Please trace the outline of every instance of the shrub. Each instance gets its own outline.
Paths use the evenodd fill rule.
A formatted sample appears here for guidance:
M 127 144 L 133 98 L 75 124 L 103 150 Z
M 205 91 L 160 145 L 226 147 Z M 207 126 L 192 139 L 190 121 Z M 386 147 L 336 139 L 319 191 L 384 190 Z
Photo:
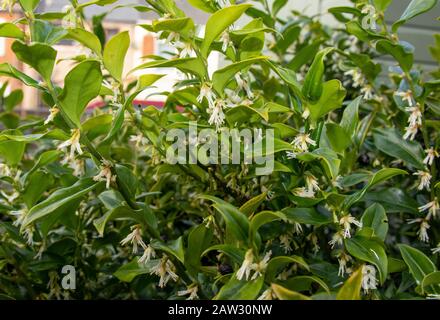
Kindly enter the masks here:
M 118 9 L 116 0 L 71 1 L 72 5 L 60 13 L 37 13 L 38 0 L 2 1 L 20 6 L 24 18 L 0 25 L 0 36 L 16 39 L 11 46 L 18 60 L 37 71 L 38 80 L 5 63 L 0 65 L 0 74 L 37 89 L 50 113 L 48 117 L 20 116 L 13 110 L 23 97 L 17 90 L 2 99 L 0 150 L 1 201 L 0 206 L 0 293 L 4 298 L 59 299 L 133 298 L 150 299 L 402 299 L 440 295 L 440 278 L 437 269 L 440 238 L 438 217 L 440 184 L 438 180 L 439 114 L 439 70 L 429 72 L 414 65 L 414 46 L 398 38 L 397 31 L 405 22 L 433 8 L 436 0 L 413 0 L 399 20 L 390 27 L 385 22 L 386 10 L 391 1 L 353 1 L 352 7 L 334 7 L 328 11 L 340 22 L 336 28 L 321 24 L 319 16 L 309 17 L 294 11 L 286 20 L 278 17 L 288 1 L 231 4 L 227 1 L 188 1 L 196 8 L 210 13 L 204 33 L 172 0 L 149 0 L 130 9 L 155 12 L 159 18 L 141 26 L 169 43 L 176 52 L 144 57 L 145 62 L 128 72 L 123 64 L 130 42 L 129 32 L 120 32 L 107 41 L 97 18 L 90 27 L 83 14 L 88 5 Z M 167 68 L 177 68 L 183 75 L 170 92 L 157 92 L 166 98 L 163 108 L 133 105 L 135 98 L 165 75 Z M 54 45 L 64 39 L 73 39 L 86 48 L 88 53 L 72 58 L 72 66 L 60 88 L 51 79 L 58 58 Z M 227 129 L 248 130 L 251 141 L 238 149 L 239 162 L 229 162 L 234 141 L 218 153 L 210 147 L 222 139 Z M 60 270 L 68 264 L 76 268 L 76 290 L 62 290 Z M 216 51 L 225 59 L 222 67 L 212 72 L 207 57 Z M 90 110 L 86 106 L 99 96 L 106 107 Z M 438 39 L 431 51 L 438 62 L 440 49 Z M 141 74 L 134 82 L 126 82 L 135 71 Z M 185 153 L 183 158 L 171 153 L 180 147 Z M 168 139 L 178 133 L 185 133 L 183 140 Z M 149 74 L 151 68 L 164 70 L 164 74 Z M 187 150 L 195 152 L 196 161 L 191 162 Z M 237 19 L 246 16 L 246 23 L 237 24 Z M 228 162 L 217 161 L 223 154 Z M 393 63 L 384 64 L 384 57 Z

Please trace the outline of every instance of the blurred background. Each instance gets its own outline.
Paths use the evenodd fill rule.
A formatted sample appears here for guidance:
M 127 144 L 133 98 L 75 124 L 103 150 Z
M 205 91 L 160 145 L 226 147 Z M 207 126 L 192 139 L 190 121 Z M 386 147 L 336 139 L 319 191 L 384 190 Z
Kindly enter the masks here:
M 107 15 L 102 15 L 109 7 L 89 6 L 85 12 L 87 19 L 102 18 L 107 39 L 122 31 L 129 31 L 132 42 L 126 60 L 126 67 L 127 71 L 142 62 L 142 57 L 153 54 L 161 55 L 165 53 L 174 51 L 165 41 L 160 40 L 137 24 L 145 24 L 156 18 L 152 13 L 142 13 L 132 8 L 119 8 Z M 434 34 L 439 32 L 440 24 L 437 18 L 439 11 L 439 4 L 435 9 L 412 20 L 406 25 L 400 29 L 400 38 L 413 44 L 416 49 L 416 63 L 428 69 L 434 69 L 436 65 L 429 51 L 429 47 L 434 43 Z M 289 16 L 291 10 L 296 10 L 310 15 L 319 14 L 322 22 L 332 25 L 337 23 L 327 12 L 327 8 L 337 6 L 352 5 L 350 0 L 290 0 L 285 10 L 281 11 L 281 19 Z M 9 81 L 5 92 L 6 96 L 15 91 L 13 99 L 22 99 L 18 106 L 22 113 L 47 113 L 47 107 L 43 106 L 40 98 L 35 89 L 21 85 L 19 81 L 0 77 L 0 84 Z M 84 48 L 72 40 L 63 40 L 55 46 L 60 61 L 55 68 L 54 82 L 60 84 L 65 75 L 73 65 L 69 58 L 84 53 Z M 13 39 L 0 38 L 0 63 L 8 62 L 25 73 L 35 78 L 39 77 L 33 70 L 19 62 L 10 49 Z M 166 91 L 171 89 L 175 81 L 182 76 L 179 72 L 173 69 L 150 70 L 149 73 L 167 73 L 166 77 L 157 82 L 155 92 Z M 206 22 L 208 15 L 202 11 L 194 8 L 185 0 L 176 0 L 177 5 L 198 24 L 202 25 Z M 60 12 L 69 4 L 69 0 L 42 0 L 36 11 L 41 12 Z M 391 25 L 402 13 L 411 0 L 394 0 L 387 12 L 386 18 Z M 20 19 L 20 11 L 16 8 L 12 12 L 6 11 L 0 11 L 0 23 Z M 217 69 L 222 63 L 220 55 L 216 52 L 210 56 L 209 65 L 212 70 Z M 151 92 L 146 92 L 139 98 L 153 102 L 160 102 L 164 100 L 164 96 L 150 96 Z M 120 0 L 113 5 L 139 4 L 146 4 L 143 0 Z M 93 102 L 99 106 L 99 101 Z M 23 92 L 21 97 L 20 88 Z

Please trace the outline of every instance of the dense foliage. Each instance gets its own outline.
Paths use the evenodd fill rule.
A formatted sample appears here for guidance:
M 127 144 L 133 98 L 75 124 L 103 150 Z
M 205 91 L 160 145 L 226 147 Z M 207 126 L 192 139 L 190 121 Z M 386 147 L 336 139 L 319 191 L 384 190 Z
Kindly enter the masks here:
M 141 26 L 165 41 L 176 51 L 144 57 L 145 62 L 131 70 L 124 69 L 124 59 L 131 42 L 128 31 L 107 39 L 101 23 L 105 15 L 87 22 L 83 11 L 89 6 L 101 6 L 118 11 L 118 0 L 97 0 L 79 3 L 75 0 L 62 12 L 37 13 L 38 0 L 7 0 L 2 4 L 19 7 L 24 15 L 15 21 L 0 24 L 0 36 L 15 39 L 11 47 L 17 58 L 40 74 L 36 80 L 7 63 L 0 64 L 0 75 L 16 79 L 37 89 L 50 113 L 49 117 L 21 116 L 13 109 L 23 98 L 20 90 L 5 94 L 7 84 L 0 89 L 2 104 L 0 142 L 0 294 L 2 298 L 61 299 L 131 298 L 148 299 L 401 299 L 437 297 L 440 292 L 439 251 L 439 144 L 440 112 L 439 69 L 430 73 L 414 65 L 414 47 L 397 36 L 400 25 L 436 6 L 436 0 L 413 0 L 399 20 L 390 26 L 385 23 L 386 11 L 392 0 L 354 1 L 352 6 L 330 8 L 329 13 L 339 21 L 338 28 L 322 25 L 319 16 L 308 17 L 296 11 L 286 13 L 288 0 L 258 1 L 242 4 L 210 0 L 189 0 L 195 9 L 211 13 L 204 30 L 170 0 L 146 0 L 145 5 L 130 6 L 132 10 L 156 12 L 158 19 Z M 264 135 L 267 129 L 274 129 L 274 171 L 260 174 L 255 163 L 228 164 L 170 164 L 166 159 L 166 150 L 174 141 L 167 141 L 165 134 L 176 127 L 187 131 L 190 121 L 202 128 L 214 128 L 220 134 L 223 128 L 254 129 Z M 150 68 L 176 68 L 183 73 L 171 92 L 157 92 L 167 98 L 163 108 L 133 106 L 134 99 L 163 76 L 149 73 Z M 55 85 L 51 76 L 57 65 L 57 52 L 53 46 L 63 39 L 73 39 L 87 49 L 86 54 L 71 58 L 72 65 L 61 88 Z M 69 264 L 76 268 L 76 290 L 65 290 L 61 287 L 62 267 Z M 210 72 L 207 56 L 217 51 L 225 61 L 220 69 Z M 91 110 L 86 106 L 98 96 L 106 102 L 105 107 Z M 430 52 L 440 62 L 440 42 L 438 36 Z M 141 74 L 133 83 L 133 74 Z

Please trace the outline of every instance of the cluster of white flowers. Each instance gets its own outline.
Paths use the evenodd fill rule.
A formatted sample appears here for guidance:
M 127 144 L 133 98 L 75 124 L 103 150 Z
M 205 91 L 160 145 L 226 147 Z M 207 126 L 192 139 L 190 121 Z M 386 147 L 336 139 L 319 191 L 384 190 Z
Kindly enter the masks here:
M 175 47 L 177 47 L 179 51 L 179 58 L 181 58 L 194 57 L 196 54 L 193 47 L 192 43 L 188 42 L 184 42 Z
M 145 251 L 147 249 L 147 245 L 144 242 L 142 238 L 141 230 L 140 225 L 135 225 L 131 227 L 132 232 L 127 235 L 120 243 L 122 244 L 120 245 L 125 245 L 129 243 L 131 243 L 133 247 L 133 253 L 137 253 L 138 252 L 138 248 L 139 244 Z
M 362 223 L 355 219 L 351 214 L 348 214 L 339 219 L 339 224 L 343 227 L 344 231 L 343 237 L 346 238 L 350 238 L 351 236 L 350 229 L 351 231 L 351 225 L 353 224 L 360 228 L 362 228 Z
M 68 156 L 68 158 L 73 160 L 75 157 L 75 153 L 77 153 L 80 155 L 84 154 L 83 153 L 80 142 L 80 130 L 78 129 L 72 129 L 71 132 L 72 133 L 71 138 L 62 143 L 58 146 L 58 149 L 65 151 L 66 151 L 66 149 L 70 147 L 70 152 Z
M 431 172 L 418 170 L 417 172 L 413 173 L 413 175 L 418 176 L 420 181 L 419 180 L 418 190 L 422 190 L 424 189 L 429 190 L 430 186 L 430 182 L 432 177 L 430 173 Z
M 379 98 L 374 92 L 374 89 L 372 85 L 367 82 L 367 80 L 359 68 L 354 68 L 344 72 L 344 75 L 349 76 L 352 78 L 352 83 L 351 83 L 354 88 L 360 88 L 360 92 L 363 94 L 363 98 L 366 100 L 380 99 Z M 350 83 L 346 81 L 343 85 L 347 85 Z
M 376 290 L 377 288 L 378 281 L 376 278 L 376 270 L 374 266 L 370 265 L 364 265 L 362 268 L 362 281 L 361 285 L 363 289 L 366 294 L 371 290 Z
M 111 183 L 116 181 L 116 176 L 112 174 L 112 165 L 109 161 L 103 160 L 100 168 L 100 172 L 95 176 L 93 178 L 94 181 L 105 181 L 106 183 L 106 188 L 109 189 Z
M 310 134 L 304 133 L 299 133 L 294 139 L 291 143 L 293 146 L 295 150 L 295 152 L 287 152 L 287 154 L 288 158 L 292 158 L 290 159 L 296 158 L 296 153 L 308 152 L 309 148 L 309 145 L 315 146 L 317 145 L 315 141 L 314 140 L 310 138 Z
M 5 163 L 0 163 L 0 176 L 7 176 L 7 177 L 11 176 L 11 170 L 8 165 L 4 164 Z
M 172 279 L 175 283 L 179 278 L 178 276 L 175 272 L 176 270 L 174 265 L 168 257 L 164 254 L 160 260 L 158 260 L 157 264 L 152 267 L 150 273 L 150 274 L 159 276 L 160 278 L 159 283 L 159 287 L 161 288 L 165 287 L 168 282 Z
M 182 290 L 177 292 L 178 296 L 182 296 L 189 295 L 187 299 L 185 300 L 193 300 L 198 298 L 198 286 L 196 285 L 192 286 L 189 286 L 186 290 Z
M 427 232 L 430 227 L 428 220 L 423 218 L 415 218 L 417 219 L 412 219 L 408 220 L 408 223 L 411 224 L 418 223 L 419 225 L 419 229 L 417 232 L 418 238 L 419 236 L 420 241 L 424 242 L 428 242 L 429 241 L 429 237 L 428 232 Z
M 220 129 L 224 122 L 226 117 L 225 118 L 224 109 L 228 107 L 225 100 L 221 99 L 218 99 L 215 101 L 213 106 L 209 106 L 207 111 L 210 115 L 208 122 L 211 125 L 215 125 L 217 131 Z
M 432 166 L 433 162 L 434 162 L 435 158 L 437 158 L 440 156 L 438 152 L 432 147 L 426 150 L 425 149 L 426 156 L 423 161 L 424 164 L 427 165 Z
M 336 257 L 338 257 L 339 267 L 338 272 L 338 276 L 343 277 L 347 272 L 347 274 L 351 273 L 351 269 L 347 267 L 347 265 L 352 259 L 352 257 L 344 252 L 342 252 Z
M 276 294 L 275 293 L 272 289 L 273 288 L 269 288 L 264 291 L 263 292 L 257 299 L 258 300 L 273 300 L 277 298 Z
M 267 267 L 268 262 L 270 259 L 272 252 L 270 251 L 266 253 L 263 259 L 258 262 L 254 262 L 254 256 L 251 248 L 245 253 L 245 258 L 241 266 L 237 272 L 236 276 L 239 281 L 243 279 L 248 280 L 252 271 L 255 271 L 250 279 L 253 280 L 263 275 L 264 272 Z

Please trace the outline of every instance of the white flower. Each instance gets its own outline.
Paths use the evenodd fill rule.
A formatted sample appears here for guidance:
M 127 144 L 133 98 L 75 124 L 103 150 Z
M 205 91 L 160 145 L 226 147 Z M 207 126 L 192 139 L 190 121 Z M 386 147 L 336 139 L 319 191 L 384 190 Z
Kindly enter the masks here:
M 440 252 L 440 243 L 438 243 L 437 247 L 432 249 L 431 250 L 433 254 L 439 254 Z
M 308 119 L 310 115 L 310 111 L 309 108 L 306 107 L 303 112 L 301 116 L 302 116 L 302 118 L 306 120 L 307 119 Z
M 317 178 L 311 174 L 307 174 L 306 173 L 305 178 L 307 189 L 308 192 L 313 193 L 320 190 L 320 189 Z
M 235 74 L 235 79 L 237 83 L 238 87 L 239 90 L 243 90 L 245 91 L 247 96 L 249 99 L 253 99 L 254 97 L 253 93 L 248 83 L 248 81 L 243 78 L 241 72 L 239 72 Z
M 245 258 L 241 266 L 238 271 L 237 270 L 236 276 L 238 280 L 242 280 L 243 278 L 247 281 L 249 277 L 252 270 L 254 257 L 253 254 L 252 249 L 250 249 L 245 253 Z
M 357 68 L 344 72 L 344 75 L 347 75 L 352 77 L 353 82 L 352 86 L 355 88 L 361 87 L 364 86 L 365 82 L 365 79 L 363 75 L 358 68 Z
M 59 113 L 60 110 L 56 107 L 54 107 L 50 109 L 50 113 L 47 118 L 44 122 L 45 126 L 46 125 L 54 120 L 55 116 Z
M 351 256 L 347 255 L 347 254 L 343 252 L 338 255 L 339 268 L 338 271 L 338 276 L 343 277 L 347 271 L 347 263 L 351 261 L 352 260 Z
M 423 161 L 424 164 L 429 165 L 431 166 L 436 157 L 438 158 L 439 157 L 439 153 L 432 147 L 426 150 L 425 149 L 426 156 Z
M 225 115 L 223 111 L 224 108 L 226 108 L 226 104 L 224 100 L 218 99 L 217 99 L 213 107 L 209 107 L 208 109 L 208 113 L 210 113 L 210 117 L 208 121 L 209 124 L 212 125 L 214 124 L 216 127 L 217 132 L 219 129 L 223 124 L 225 120 Z
M 23 222 L 26 216 L 27 212 L 27 210 L 25 209 L 20 209 L 22 210 L 12 211 L 9 213 L 17 218 L 16 219 L 13 223 L 14 226 L 18 226 L 22 225 Z
M 170 32 L 169 32 L 168 36 L 165 41 L 166 41 L 166 43 L 172 44 L 174 42 L 179 42 L 180 40 L 180 34 L 176 32 L 172 31 Z
M 301 152 L 307 152 L 308 150 L 308 145 L 316 146 L 316 142 L 312 139 L 311 139 L 309 134 L 301 133 L 297 135 L 292 142 L 293 146 Z
M 149 140 L 145 137 L 144 137 L 142 133 L 137 134 L 139 135 L 131 135 L 129 140 L 135 143 L 135 146 L 138 150 L 141 146 L 145 146 L 148 145 Z
M 189 295 L 189 297 L 185 300 L 193 300 L 198 298 L 198 294 L 197 296 L 198 290 L 198 286 L 190 286 L 185 290 L 179 291 L 177 292 L 178 296 L 182 296 Z
M 312 191 L 308 190 L 304 187 L 298 187 L 300 188 L 295 188 L 293 191 L 294 195 L 299 196 L 297 197 L 308 198 L 313 198 L 315 195 L 316 194 Z
M 257 299 L 258 300 L 273 300 L 277 298 L 276 294 L 274 292 L 271 288 L 267 288 Z
M 302 234 L 302 227 L 300 223 L 295 222 L 293 223 L 294 229 L 294 233 L 298 235 Z
M 212 89 L 212 84 L 207 82 L 206 82 L 202 84 L 199 95 L 198 95 L 197 100 L 199 103 L 203 103 L 202 102 L 205 97 L 206 99 L 210 108 L 214 108 L 215 106 L 215 102 L 216 96 L 213 90 Z
M 154 249 L 149 245 L 148 244 L 146 248 L 144 248 L 144 252 L 140 259 L 139 257 L 138 263 L 139 262 L 140 263 L 147 264 L 151 259 L 156 257 L 156 253 Z
M 364 265 L 362 268 L 362 288 L 364 289 L 364 293 L 368 293 L 370 291 L 368 290 L 373 290 L 377 289 L 378 280 L 376 278 L 376 270 L 374 266 L 370 265 Z
M 190 57 L 194 55 L 195 53 L 194 51 L 191 43 L 187 42 L 188 43 L 184 43 L 183 46 L 180 47 L 180 51 L 181 49 L 179 56 L 181 58 Z
M 375 96 L 373 92 L 374 92 L 373 88 L 372 86 L 367 84 L 362 87 L 360 91 L 362 93 L 365 100 L 370 100 L 374 99 Z
M 73 159 L 76 151 L 79 155 L 83 154 L 80 143 L 80 130 L 78 129 L 72 129 L 71 131 L 72 133 L 71 138 L 62 143 L 58 146 L 58 149 L 62 150 L 67 148 L 70 147 L 70 154 L 68 158 Z
M 110 163 L 104 160 L 102 163 L 103 165 L 99 168 L 101 168 L 100 172 L 95 176 L 93 178 L 94 181 L 106 181 L 106 188 L 109 189 L 110 187 L 111 182 L 115 182 L 117 177 L 113 175 L 111 170 L 112 166 Z
M 344 238 L 350 238 L 351 236 L 350 232 L 351 226 L 351 224 L 353 224 L 361 228 L 362 227 L 362 223 L 356 220 L 351 214 L 347 214 L 340 219 L 339 224 L 343 226 L 344 230 Z
M 343 177 L 339 175 L 333 180 L 332 181 L 332 185 L 337 188 L 339 189 L 343 189 L 342 184 Z
M 406 101 L 407 103 L 410 107 L 414 106 L 415 103 L 414 102 L 413 94 L 411 90 L 407 90 L 409 91 L 399 91 L 394 94 L 402 98 L 402 101 Z
M 163 288 L 164 287 L 166 286 L 167 282 L 171 279 L 175 282 L 177 281 L 179 277 L 178 276 L 175 272 L 175 267 L 173 264 L 166 255 L 162 255 L 164 256 L 159 260 L 157 264 L 151 268 L 150 274 L 152 274 L 156 275 L 160 277 L 159 283 L 159 287 Z
M 9 167 L 5 164 L 4 163 L 0 163 L 0 176 L 9 176 L 7 177 L 11 176 L 11 171 Z
M 225 52 L 230 45 L 233 49 L 234 48 L 233 43 L 230 39 L 229 32 L 228 30 L 225 30 L 222 34 L 220 39 L 222 43 L 222 51 Z
M 416 223 L 420 223 L 419 229 L 417 233 L 417 234 L 419 237 L 420 241 L 425 242 L 429 242 L 429 236 L 427 232 L 427 230 L 431 227 L 426 219 L 418 218 L 416 219 L 408 220 L 408 223 L 411 224 Z
M 9 195 L 2 190 L 1 192 L 0 190 L 1 195 L 10 203 L 12 204 L 20 195 L 17 191 L 15 191 L 10 195 Z
M 285 253 L 287 254 L 293 250 L 291 247 L 290 243 L 292 239 L 290 236 L 291 235 L 285 234 L 287 235 L 281 235 L 279 238 L 281 247 L 283 248 Z
M 85 163 L 83 159 L 73 159 L 73 160 L 69 162 L 69 166 L 73 169 L 73 175 L 79 177 L 85 174 Z
M 411 113 L 408 119 L 409 126 L 421 126 L 422 124 L 422 113 L 420 109 L 420 106 L 417 102 L 416 106 L 412 107 L 405 108 L 406 111 Z
M 343 245 L 344 233 L 342 231 L 338 231 L 332 236 L 332 240 L 331 240 L 328 242 L 332 249 L 333 249 L 336 244 L 340 245 L 341 246 Z
M 297 155 L 295 152 L 292 152 L 288 151 L 287 150 L 286 155 L 288 159 L 295 159 Z
M 428 215 L 427 217 L 428 221 L 431 217 L 435 218 L 437 214 L 437 211 L 440 210 L 440 206 L 437 197 L 435 197 L 433 201 L 429 202 L 426 204 L 418 208 L 419 212 L 421 212 L 428 211 Z
M 432 177 L 430 173 L 426 171 L 420 171 L 420 170 L 415 173 L 412 174 L 420 177 L 420 182 L 418 186 L 418 190 L 423 190 L 425 187 L 428 191 L 430 186 L 430 181 Z
M 123 245 L 130 243 L 133 245 L 133 253 L 137 253 L 138 249 L 138 245 L 139 245 L 145 250 L 148 248 L 142 239 L 141 230 L 139 225 L 135 225 L 131 227 L 132 231 L 132 232 L 125 237 L 120 243 Z
M 254 280 L 260 276 L 262 276 L 267 267 L 269 261 L 272 253 L 271 251 L 268 251 L 260 262 L 256 263 L 255 262 L 252 266 L 252 269 L 256 271 L 255 272 L 252 277 L 251 280 Z
M 411 125 L 405 128 L 405 135 L 404 133 L 403 139 L 407 140 L 409 138 L 411 141 L 414 140 L 418 132 L 419 125 Z

